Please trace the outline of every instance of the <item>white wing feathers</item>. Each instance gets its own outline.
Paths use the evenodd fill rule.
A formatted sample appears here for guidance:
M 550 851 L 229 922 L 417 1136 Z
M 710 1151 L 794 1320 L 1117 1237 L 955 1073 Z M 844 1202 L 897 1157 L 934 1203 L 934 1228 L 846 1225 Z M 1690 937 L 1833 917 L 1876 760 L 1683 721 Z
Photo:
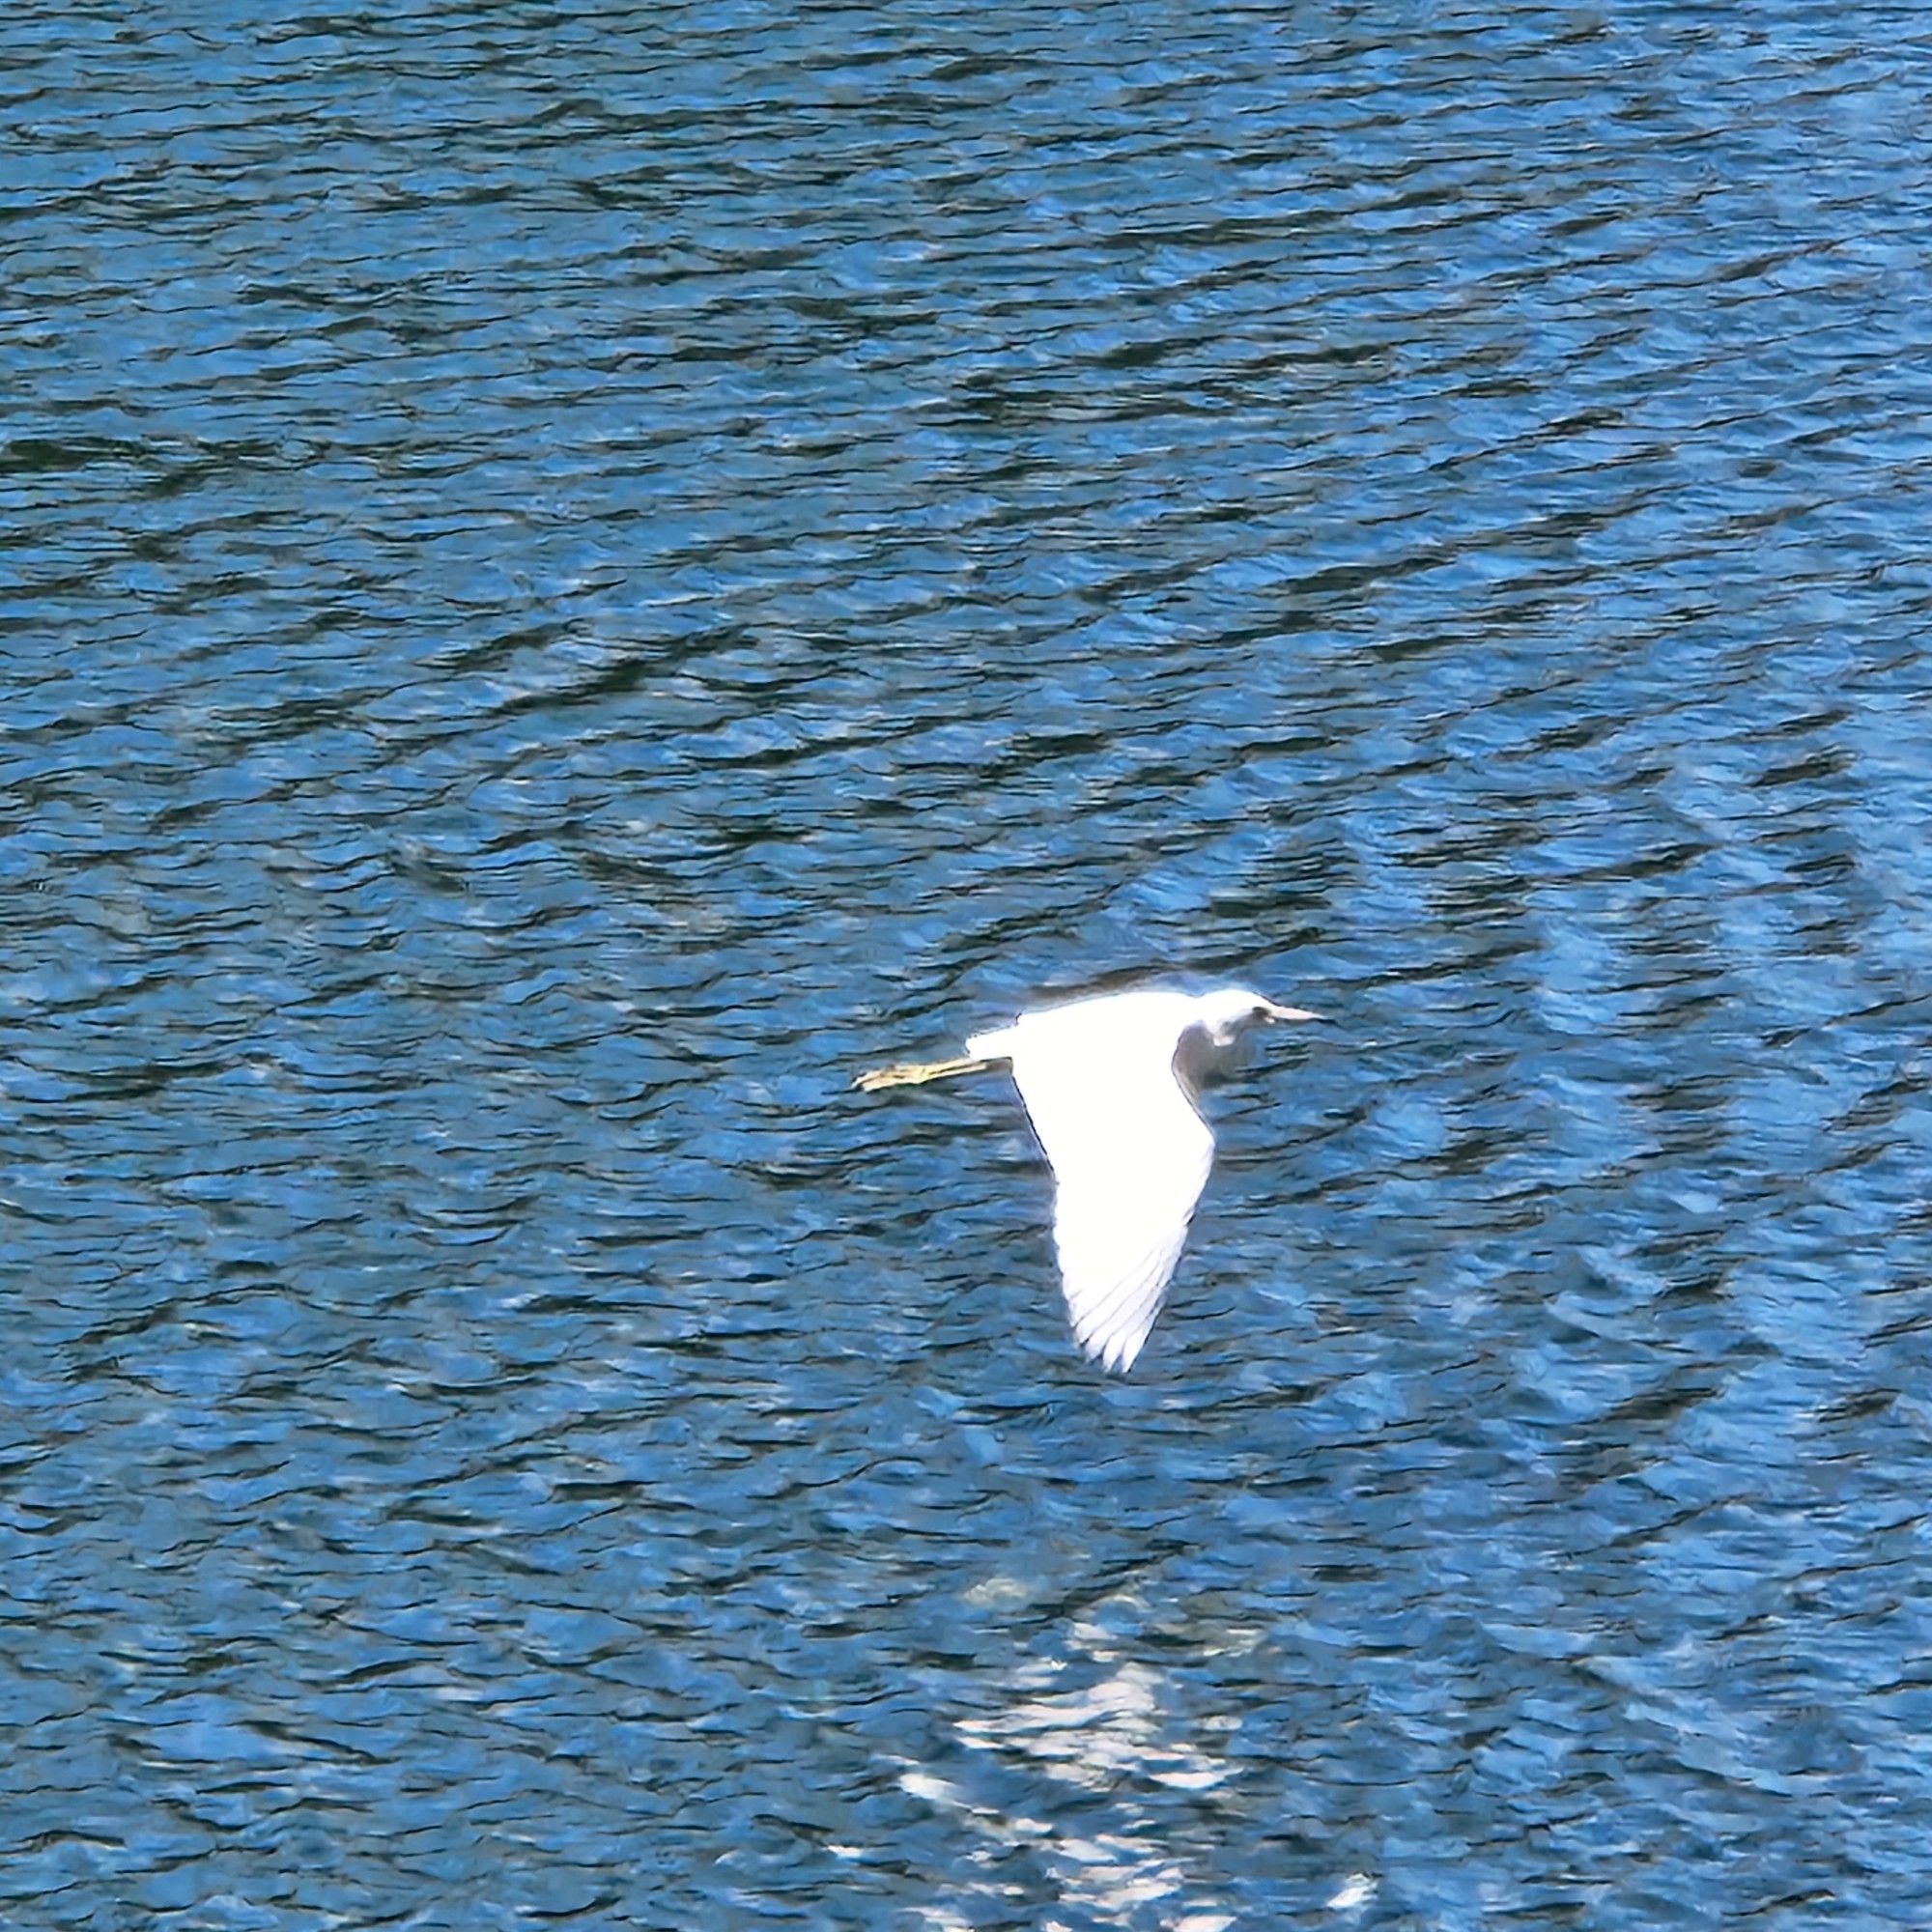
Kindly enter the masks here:
M 1211 1164 L 1213 1138 L 1179 1082 L 1173 1064 L 1177 1033 L 1083 1026 L 1084 1012 L 1065 1009 L 1029 1016 L 1002 1036 L 995 1050 L 1010 1054 L 1016 1083 L 1056 1178 L 1055 1240 L 1071 1327 L 1082 1350 L 1116 1371 L 1130 1367 L 1152 1327 Z

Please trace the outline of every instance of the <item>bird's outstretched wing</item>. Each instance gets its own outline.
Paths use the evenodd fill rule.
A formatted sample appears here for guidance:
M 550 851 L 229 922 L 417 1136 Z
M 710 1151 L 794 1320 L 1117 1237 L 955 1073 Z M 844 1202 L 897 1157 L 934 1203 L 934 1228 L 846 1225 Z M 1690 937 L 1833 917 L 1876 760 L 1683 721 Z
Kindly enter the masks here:
M 1145 1041 L 1096 1037 L 1086 1029 L 1035 1026 L 1023 1020 L 1012 1034 L 1013 1076 L 1056 1178 L 1055 1240 L 1071 1327 L 1082 1350 L 1116 1371 L 1130 1367 L 1154 1323 L 1211 1163 L 1213 1139 L 1173 1070 L 1173 1039 Z

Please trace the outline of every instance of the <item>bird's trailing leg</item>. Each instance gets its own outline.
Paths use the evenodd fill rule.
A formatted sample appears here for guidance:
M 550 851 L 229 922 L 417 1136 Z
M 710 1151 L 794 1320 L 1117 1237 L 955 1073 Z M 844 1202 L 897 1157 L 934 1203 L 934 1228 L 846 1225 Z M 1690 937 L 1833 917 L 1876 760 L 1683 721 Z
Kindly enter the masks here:
M 970 1056 L 923 1064 L 899 1064 L 874 1069 L 858 1075 L 853 1084 L 859 1090 L 869 1092 L 899 1086 L 917 1084 L 982 1069 L 997 1064 L 993 1059 Z

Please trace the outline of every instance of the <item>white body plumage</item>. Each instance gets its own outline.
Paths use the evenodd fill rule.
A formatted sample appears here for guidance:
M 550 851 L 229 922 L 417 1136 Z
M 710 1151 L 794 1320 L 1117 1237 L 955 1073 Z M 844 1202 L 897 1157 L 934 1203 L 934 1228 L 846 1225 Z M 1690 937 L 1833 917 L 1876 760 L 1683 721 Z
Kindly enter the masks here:
M 1053 1234 L 1072 1332 L 1083 1350 L 1118 1372 L 1132 1365 L 1154 1323 L 1212 1161 L 1213 1138 L 1194 1103 L 1198 1075 L 1212 1055 L 1255 1020 L 1302 1021 L 1316 1016 L 1232 987 L 1198 996 L 1162 989 L 1145 989 L 1090 998 L 1026 1014 L 1009 1026 L 969 1038 L 966 1059 L 922 1067 L 893 1067 L 861 1079 L 864 1087 L 897 1085 L 1007 1061 L 1056 1178 Z

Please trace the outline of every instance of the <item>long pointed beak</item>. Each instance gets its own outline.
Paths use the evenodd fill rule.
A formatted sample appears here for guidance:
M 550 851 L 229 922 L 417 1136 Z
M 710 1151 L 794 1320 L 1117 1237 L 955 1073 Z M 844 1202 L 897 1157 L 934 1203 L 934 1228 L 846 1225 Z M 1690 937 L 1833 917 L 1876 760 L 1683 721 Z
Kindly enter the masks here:
M 1278 1022 L 1317 1022 L 1321 1016 L 1313 1012 L 1264 1001 L 1265 1015 L 1271 1020 Z

